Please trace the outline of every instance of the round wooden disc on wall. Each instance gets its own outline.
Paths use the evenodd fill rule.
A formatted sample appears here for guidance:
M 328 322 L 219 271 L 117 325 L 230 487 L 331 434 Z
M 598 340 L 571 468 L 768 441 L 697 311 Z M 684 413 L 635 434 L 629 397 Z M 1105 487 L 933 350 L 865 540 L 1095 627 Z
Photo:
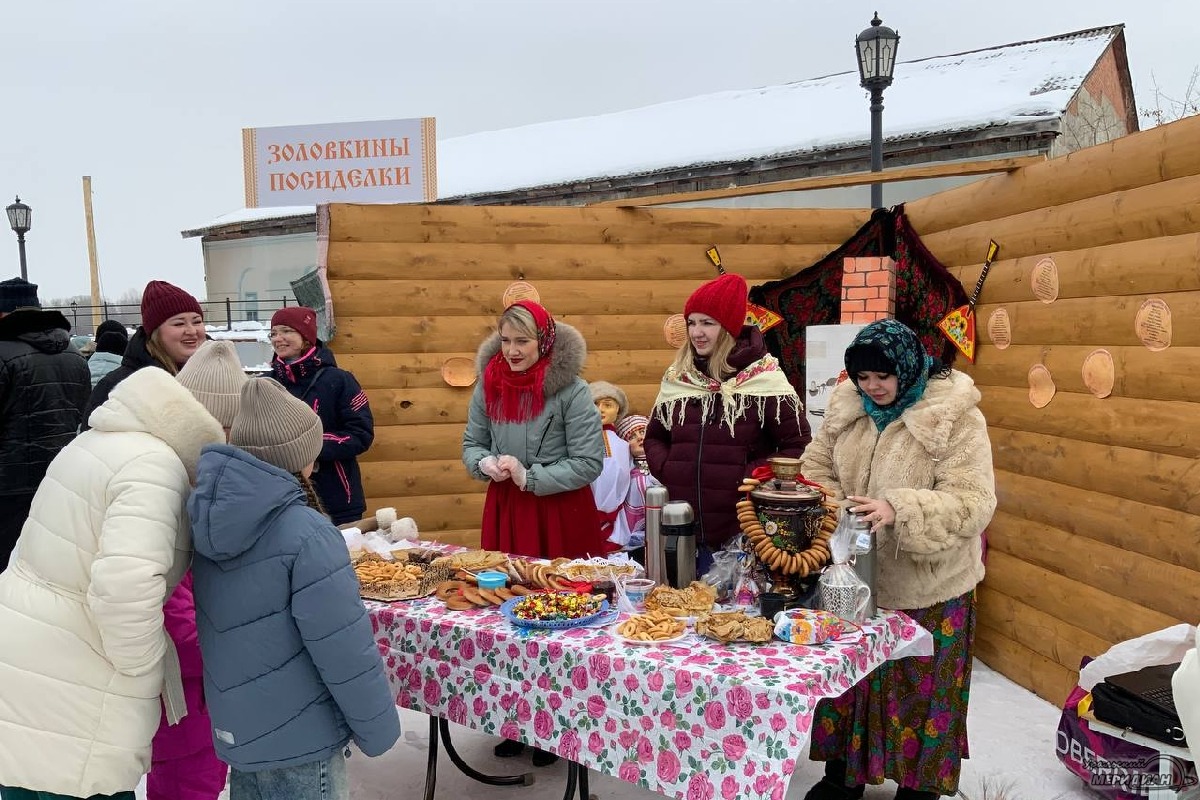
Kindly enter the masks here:
M 1056 387 L 1050 372 L 1043 364 L 1037 364 L 1030 368 L 1028 375 L 1030 403 L 1037 408 L 1043 408 L 1051 402 L 1056 392 Z
M 677 349 L 683 345 L 687 340 L 687 323 L 685 318 L 681 313 L 669 316 L 664 323 L 663 331 L 666 342 L 673 348 Z
M 1113 389 L 1115 381 L 1115 370 L 1114 363 L 1111 353 L 1105 349 L 1095 349 L 1084 360 L 1082 368 L 1082 377 L 1085 385 L 1097 398 L 1104 398 L 1109 396 Z
M 1160 351 L 1170 347 L 1172 338 L 1172 317 L 1170 308 L 1164 300 L 1157 298 L 1153 298 L 1145 300 L 1137 314 L 1135 321 L 1135 330 L 1139 338 L 1146 347 L 1153 351 Z
M 540 303 L 540 295 L 536 288 L 531 284 L 525 281 L 515 281 L 508 286 L 503 294 L 502 301 L 503 305 L 506 309 L 513 304 L 519 301 L 526 300 L 530 300 L 536 303 Z
M 465 357 L 451 357 L 444 361 L 441 368 L 442 377 L 445 383 L 454 387 L 465 387 L 472 386 L 477 378 L 474 359 Z
M 1007 349 L 1011 343 L 1011 327 L 1010 318 L 1006 308 L 1001 307 L 992 312 L 989 318 L 987 327 L 989 338 L 993 346 L 1000 350 Z
M 1059 297 L 1059 277 L 1056 262 L 1052 257 L 1047 256 L 1038 261 L 1032 270 L 1030 284 L 1032 292 L 1036 298 L 1047 304 L 1054 302 Z

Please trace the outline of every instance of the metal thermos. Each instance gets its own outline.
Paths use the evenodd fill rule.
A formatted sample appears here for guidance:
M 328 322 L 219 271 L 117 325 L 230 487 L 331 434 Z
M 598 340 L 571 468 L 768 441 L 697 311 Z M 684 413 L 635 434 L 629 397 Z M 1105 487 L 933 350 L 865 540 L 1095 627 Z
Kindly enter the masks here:
M 666 563 L 665 538 L 662 528 L 662 511 L 668 500 L 668 492 L 664 486 L 651 486 L 646 489 L 645 494 L 646 523 L 645 558 L 646 577 L 658 584 L 666 584 L 668 579 Z
M 697 548 L 694 530 L 694 513 L 690 504 L 685 501 L 673 501 L 666 504 L 662 511 L 662 528 L 665 541 L 666 560 L 669 584 L 677 589 L 687 587 L 696 577 L 696 560 Z
M 861 515 L 855 515 L 853 520 L 856 533 L 853 547 L 854 561 L 853 567 L 858 576 L 871 590 L 865 613 L 866 618 L 874 618 L 877 613 L 878 562 L 877 558 L 876 535 L 871 529 L 870 523 Z

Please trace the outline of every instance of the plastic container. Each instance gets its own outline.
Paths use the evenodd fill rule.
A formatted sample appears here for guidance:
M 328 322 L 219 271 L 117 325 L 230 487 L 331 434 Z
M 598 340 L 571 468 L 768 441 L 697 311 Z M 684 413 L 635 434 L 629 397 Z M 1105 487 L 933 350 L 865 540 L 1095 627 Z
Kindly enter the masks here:
M 508 575 L 497 571 L 486 571 L 475 574 L 479 588 L 486 589 L 493 589 L 505 587 L 508 582 Z
M 655 581 L 642 578 L 626 578 L 621 581 L 621 589 L 635 612 L 641 613 L 646 610 L 646 598 L 650 592 L 656 585 Z

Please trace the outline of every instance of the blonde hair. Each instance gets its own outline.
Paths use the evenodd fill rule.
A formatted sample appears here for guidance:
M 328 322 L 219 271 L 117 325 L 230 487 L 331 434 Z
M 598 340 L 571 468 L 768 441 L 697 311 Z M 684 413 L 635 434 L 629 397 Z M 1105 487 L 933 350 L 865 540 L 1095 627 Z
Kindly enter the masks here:
M 147 351 L 161 367 L 165 369 L 172 375 L 177 375 L 179 371 L 179 367 L 167 353 L 161 343 L 159 336 L 159 329 L 155 329 L 146 339 L 146 347 Z
M 722 382 L 735 374 L 736 370 L 729 364 L 728 360 L 736 344 L 735 338 L 726 330 L 722 327 L 719 331 L 712 353 L 708 358 L 708 376 Z M 696 370 L 696 354 L 690 338 L 679 347 L 672 365 L 677 374 Z
M 304 492 L 308 506 L 316 510 L 323 515 L 329 517 L 328 513 L 316 492 L 310 478 L 306 477 L 301 473 L 293 473 L 294 477 L 299 481 L 301 487 Z
M 537 328 L 536 321 L 531 313 L 523 307 L 514 305 L 506 309 L 499 318 L 496 327 L 497 333 L 507 323 L 513 326 L 519 333 L 540 343 Z

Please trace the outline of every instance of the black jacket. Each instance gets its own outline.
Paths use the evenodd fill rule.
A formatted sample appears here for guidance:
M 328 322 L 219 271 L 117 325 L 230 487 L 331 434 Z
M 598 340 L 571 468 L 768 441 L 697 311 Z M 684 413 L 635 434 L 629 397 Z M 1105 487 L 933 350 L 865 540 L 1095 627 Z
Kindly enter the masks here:
M 363 517 L 366 509 L 365 497 L 356 457 L 371 446 L 374 436 L 374 422 L 366 395 L 352 374 L 337 367 L 332 353 L 325 346 L 318 346 L 310 355 L 288 365 L 276 357 L 272 360 L 273 375 L 290 393 L 312 407 L 321 419 L 324 443 L 312 477 L 315 489 L 335 525 L 356 521 Z
M 102 378 L 91 392 L 84 413 L 83 429 L 88 429 L 87 420 L 95 409 L 105 402 L 116 385 L 143 367 L 151 366 L 161 368 L 163 367 L 147 350 L 147 337 L 143 328 L 139 326 L 134 334 L 130 339 L 123 356 L 121 365 L 114 369 Z
M 20 310 L 0 318 L 0 495 L 31 494 L 35 492 L 53 458 L 77 434 L 90 390 L 90 376 L 85 358 L 70 345 L 68 320 L 58 311 Z

